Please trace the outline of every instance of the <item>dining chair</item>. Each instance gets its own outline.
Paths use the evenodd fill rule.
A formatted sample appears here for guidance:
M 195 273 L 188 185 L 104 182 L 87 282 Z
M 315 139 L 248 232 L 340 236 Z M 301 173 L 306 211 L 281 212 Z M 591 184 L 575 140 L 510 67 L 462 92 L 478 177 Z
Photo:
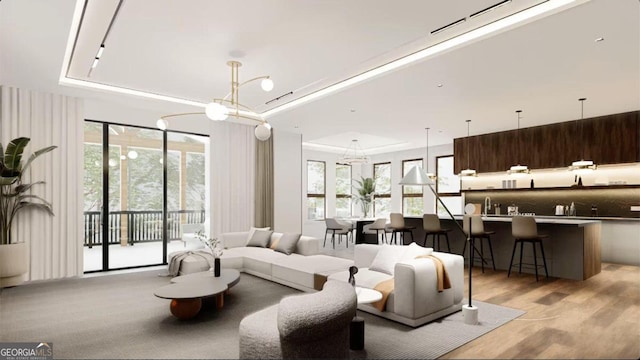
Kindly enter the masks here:
M 334 250 L 335 248 L 335 236 L 338 235 L 341 242 L 341 236 L 347 236 L 351 232 L 350 227 L 341 224 L 334 218 L 326 218 L 325 220 L 326 228 L 324 240 L 323 247 L 326 246 L 326 239 L 328 234 L 331 233 L 332 237 L 331 238 Z M 348 236 L 347 238 L 347 248 L 348 246 Z
M 392 231 L 387 226 L 387 222 L 386 218 L 378 218 L 373 223 L 369 224 L 363 226 L 363 233 L 366 234 L 376 235 L 378 242 L 387 243 L 386 233 L 390 233 Z M 382 236 L 380 237 L 380 233 Z

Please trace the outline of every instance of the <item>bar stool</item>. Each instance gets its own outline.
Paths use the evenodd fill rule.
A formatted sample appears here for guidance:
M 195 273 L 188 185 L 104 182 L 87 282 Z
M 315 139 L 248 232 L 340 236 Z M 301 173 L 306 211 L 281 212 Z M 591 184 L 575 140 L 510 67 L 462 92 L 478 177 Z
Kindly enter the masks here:
M 392 231 L 386 227 L 386 218 L 378 218 L 373 223 L 369 224 L 363 226 L 363 234 L 375 234 L 379 243 L 381 239 L 383 244 L 387 242 L 386 232 L 387 233 Z M 383 235 L 380 238 L 380 232 Z
M 489 247 L 492 265 L 494 271 L 496 270 L 495 265 L 490 235 L 494 234 L 494 231 L 485 231 L 482 218 L 478 215 L 464 215 L 463 220 L 463 229 L 468 238 L 469 236 L 469 224 L 471 223 L 472 232 L 470 237 L 474 240 L 479 239 L 480 241 L 480 249 L 479 251 L 475 245 L 473 250 L 480 256 L 481 262 L 482 271 L 484 274 L 484 265 L 486 261 L 483 250 L 483 244 L 485 239 L 487 240 Z M 465 243 L 462 254 L 464 255 L 467 245 L 465 240 Z
M 538 282 L 538 267 L 544 267 L 546 278 L 548 278 L 547 268 L 542 239 L 549 236 L 545 234 L 538 234 L 537 229 L 537 225 L 534 218 L 529 216 L 514 216 L 512 219 L 512 234 L 515 239 L 508 274 L 508 278 L 510 275 L 512 267 L 518 265 L 519 267 L 519 273 L 521 273 L 522 267 L 523 248 L 525 242 L 531 243 L 533 251 L 534 264 L 523 263 L 526 265 L 534 265 L 536 280 Z M 537 260 L 536 243 L 540 245 L 543 263 L 545 265 L 538 265 Z M 520 245 L 520 262 L 517 264 L 513 264 L 516 248 L 519 243 Z
M 391 242 L 397 243 L 396 233 L 400 233 L 402 236 L 402 245 L 404 245 L 404 234 L 408 232 L 411 236 L 411 241 L 414 242 L 412 231 L 416 227 L 409 227 L 405 226 L 404 217 L 401 213 L 390 213 L 390 223 L 388 227 L 392 233 L 392 237 Z
M 433 247 L 434 251 L 439 251 L 440 245 L 441 235 L 444 235 L 446 240 L 448 252 L 451 252 L 449 240 L 448 233 L 451 229 L 442 229 L 440 225 L 440 221 L 439 217 L 435 214 L 423 214 L 423 227 L 425 234 L 423 246 L 426 247 L 428 236 L 431 235 L 432 239 Z

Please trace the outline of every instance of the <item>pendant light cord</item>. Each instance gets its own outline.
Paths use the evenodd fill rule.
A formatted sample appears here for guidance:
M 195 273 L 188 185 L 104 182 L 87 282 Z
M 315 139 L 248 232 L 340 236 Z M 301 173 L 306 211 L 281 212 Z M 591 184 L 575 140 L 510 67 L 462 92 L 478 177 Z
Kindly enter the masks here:
M 467 140 L 467 169 L 470 169 L 470 163 L 469 158 L 470 154 L 469 137 L 469 122 L 470 124 L 471 120 L 466 120 L 468 129 Z
M 516 161 L 517 165 L 520 165 L 519 158 L 520 137 L 520 133 L 519 135 L 520 129 L 520 113 L 523 111 L 521 110 L 516 110 L 517 116 L 518 127 L 517 128 L 517 138 L 516 157 Z
M 426 131 L 426 172 L 429 173 L 429 129 L 427 126 Z
M 584 149 L 585 145 L 583 129 L 584 109 L 584 102 L 587 98 L 580 98 L 579 100 L 581 103 L 581 111 L 580 130 L 580 137 L 582 142 L 581 151 L 581 160 L 584 160 Z

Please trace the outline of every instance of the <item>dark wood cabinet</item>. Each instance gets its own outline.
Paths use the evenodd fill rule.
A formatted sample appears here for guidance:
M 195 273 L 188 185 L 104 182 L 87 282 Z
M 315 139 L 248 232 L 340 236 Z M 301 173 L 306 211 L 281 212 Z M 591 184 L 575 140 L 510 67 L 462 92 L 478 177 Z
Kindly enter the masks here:
M 533 169 L 567 167 L 571 162 L 582 159 L 593 160 L 597 165 L 640 162 L 640 111 L 629 112 L 527 128 L 521 128 L 519 134 L 517 130 L 513 130 L 454 139 L 454 166 L 456 174 L 469 166 L 476 169 L 479 173 L 504 171 L 519 162 Z

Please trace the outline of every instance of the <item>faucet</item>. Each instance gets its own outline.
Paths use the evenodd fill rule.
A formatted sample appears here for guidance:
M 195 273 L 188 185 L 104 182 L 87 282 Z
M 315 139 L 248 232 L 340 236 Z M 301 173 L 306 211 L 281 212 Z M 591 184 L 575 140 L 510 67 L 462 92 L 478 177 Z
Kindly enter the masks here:
M 489 210 L 491 207 L 491 200 L 489 196 L 486 196 L 484 200 L 484 212 L 485 216 L 488 215 L 489 211 Z

